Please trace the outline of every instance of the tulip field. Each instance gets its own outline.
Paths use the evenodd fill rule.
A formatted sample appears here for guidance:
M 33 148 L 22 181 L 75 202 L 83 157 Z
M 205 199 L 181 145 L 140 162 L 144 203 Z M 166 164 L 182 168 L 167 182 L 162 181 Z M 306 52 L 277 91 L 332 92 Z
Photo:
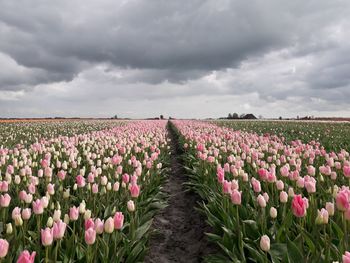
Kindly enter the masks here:
M 96 121 L 84 122 L 5 123 L 1 124 L 0 173 L 1 178 L 0 185 L 0 225 L 1 229 L 0 250 L 0 262 L 140 262 L 144 256 L 147 239 L 153 216 L 158 209 L 164 206 L 164 198 L 159 190 L 165 177 L 168 155 L 165 121 L 139 122 Z
M 174 121 L 174 127 L 177 131 L 185 153 L 183 158 L 190 178 L 189 186 L 197 192 L 203 200 L 201 208 L 212 228 L 211 232 L 206 235 L 221 248 L 222 253 L 208 258 L 212 262 L 350 262 L 350 242 L 348 233 L 350 218 L 350 170 L 349 147 L 349 125 L 337 124 L 311 124 L 319 129 L 315 134 L 318 138 L 308 141 L 308 136 L 313 133 L 309 125 L 301 122 L 296 123 L 299 129 L 293 127 L 293 123 L 280 126 L 276 123 L 264 122 L 257 124 L 253 122 L 219 122 L 213 123 L 194 121 Z M 348 148 L 335 151 L 330 150 L 331 144 L 336 148 L 343 145 Z M 333 138 L 328 137 L 323 134 L 335 134 L 337 139 L 330 143 Z M 329 141 L 327 150 L 319 141 Z M 337 133 L 333 126 L 342 128 Z M 319 134 L 321 127 L 327 130 Z M 298 134 L 304 137 L 299 141 Z
M 199 203 L 195 210 L 199 210 L 210 227 L 206 234 L 208 240 L 218 248 L 217 252 L 203 258 L 204 262 L 350 262 L 350 163 L 350 123 L 246 121 L 146 120 L 142 121 L 96 120 L 64 121 L 14 122 L 0 123 L 0 262 L 143 262 L 149 248 L 150 237 L 156 227 L 152 223 L 158 212 L 165 208 L 167 197 L 163 190 L 164 183 L 169 183 L 171 145 L 181 148 L 181 162 L 186 172 L 187 180 L 184 185 L 199 196 Z M 169 131 L 177 135 L 170 140 Z

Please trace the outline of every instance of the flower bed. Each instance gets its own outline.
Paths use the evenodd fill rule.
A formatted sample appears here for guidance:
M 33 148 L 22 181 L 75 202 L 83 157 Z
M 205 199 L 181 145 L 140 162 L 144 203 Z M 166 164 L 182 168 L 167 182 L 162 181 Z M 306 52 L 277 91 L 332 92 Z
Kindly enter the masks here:
M 213 228 L 213 232 L 207 235 L 222 248 L 222 255 L 212 256 L 207 261 L 220 262 L 328 262 L 337 261 L 350 262 L 348 231 L 350 216 L 350 193 L 349 186 L 350 168 L 349 153 L 343 149 L 338 153 L 326 151 L 317 141 L 308 144 L 297 141 L 293 141 L 288 144 L 276 136 L 262 135 L 230 129 L 203 122 L 191 121 L 172 121 L 179 133 L 181 144 L 186 153 L 184 157 L 191 181 L 190 186 L 198 192 L 204 201 L 202 207 L 208 222 Z
M 4 262 L 39 262 L 43 261 L 80 262 L 133 262 L 142 261 L 145 252 L 149 229 L 155 212 L 164 205 L 164 197 L 159 188 L 164 180 L 169 151 L 166 136 L 166 121 L 148 121 L 144 122 L 129 122 L 124 126 L 68 137 L 60 137 L 32 144 L 31 146 L 11 149 L 4 148 L 0 149 L 0 169 L 1 173 L 0 188 L 0 225 L 2 229 L 0 243 L 0 259 Z

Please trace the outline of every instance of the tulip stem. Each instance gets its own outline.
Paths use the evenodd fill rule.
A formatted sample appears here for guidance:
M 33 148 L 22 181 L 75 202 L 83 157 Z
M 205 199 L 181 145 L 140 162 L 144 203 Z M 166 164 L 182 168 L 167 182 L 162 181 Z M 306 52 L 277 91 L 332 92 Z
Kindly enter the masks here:
M 39 235 L 38 240 L 38 254 L 39 258 L 41 257 L 40 253 L 41 249 L 41 245 L 40 238 L 41 234 L 40 236 L 41 230 L 41 215 L 38 215 L 38 217 L 37 226 Z
M 238 207 L 236 204 L 236 219 L 238 235 L 238 239 L 240 252 L 242 256 L 243 262 L 247 261 L 245 259 L 243 244 L 240 225 L 240 220 Z
M 348 244 L 347 228 L 347 222 L 345 218 L 344 213 L 343 214 L 342 218 L 343 220 L 344 236 L 344 250 L 345 252 L 348 246 L 347 244 Z
M 58 239 L 57 244 L 55 251 L 55 262 L 57 262 L 58 253 L 60 245 L 60 239 L 59 241 Z
M 48 254 L 49 250 L 48 251 L 49 247 L 47 245 L 45 248 L 45 262 L 48 263 L 49 261 L 49 252 Z

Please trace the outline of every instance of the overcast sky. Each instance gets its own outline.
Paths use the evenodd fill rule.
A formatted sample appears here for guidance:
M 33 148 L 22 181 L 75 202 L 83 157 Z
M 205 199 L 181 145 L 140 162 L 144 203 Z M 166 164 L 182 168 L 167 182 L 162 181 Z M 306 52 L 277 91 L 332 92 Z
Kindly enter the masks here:
M 0 117 L 36 117 L 55 116 L 108 117 L 114 115 L 137 118 L 163 115 L 167 116 L 197 118 L 227 116 L 228 112 L 252 113 L 266 117 L 293 117 L 297 115 L 334 116 L 350 116 L 350 1 L 328 0 L 252 0 L 248 1 L 228 0 L 173 0 L 130 1 L 102 0 L 63 0 L 57 1 L 37 0 L 0 0 Z

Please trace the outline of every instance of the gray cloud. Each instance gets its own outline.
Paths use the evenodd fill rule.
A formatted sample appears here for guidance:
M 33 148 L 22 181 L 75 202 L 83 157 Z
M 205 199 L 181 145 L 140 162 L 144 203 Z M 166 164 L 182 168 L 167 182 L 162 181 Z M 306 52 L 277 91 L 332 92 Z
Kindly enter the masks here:
M 311 0 L 307 2 L 300 0 L 286 2 L 276 0 L 262 1 L 256 0 L 248 2 L 223 0 L 201 1 L 197 0 L 185 1 L 113 1 L 109 0 L 93 1 L 57 1 L 49 4 L 45 1 L 10 1 L 0 0 L 0 110 L 7 116 L 53 114 L 95 115 L 97 111 L 103 115 L 103 106 L 118 105 L 110 112 L 105 110 L 105 116 L 116 111 L 123 111 L 125 107 L 149 114 L 157 114 L 160 107 L 172 114 L 185 115 L 185 110 L 197 117 L 204 117 L 210 114 L 225 115 L 230 109 L 230 99 L 237 104 L 236 111 L 262 111 L 268 116 L 273 108 L 280 109 L 286 115 L 315 113 L 326 114 L 350 114 L 348 98 L 350 83 L 350 69 L 349 20 L 350 3 L 344 0 L 326 1 Z M 13 100 L 24 104 L 23 109 L 13 105 Z M 284 106 L 294 103 L 299 105 L 283 111 Z M 194 105 L 207 105 L 196 109 L 198 113 L 193 109 Z M 216 103 L 214 111 L 207 103 Z M 178 107 L 180 102 L 192 104 Z M 141 106 L 153 109 L 147 112 Z

